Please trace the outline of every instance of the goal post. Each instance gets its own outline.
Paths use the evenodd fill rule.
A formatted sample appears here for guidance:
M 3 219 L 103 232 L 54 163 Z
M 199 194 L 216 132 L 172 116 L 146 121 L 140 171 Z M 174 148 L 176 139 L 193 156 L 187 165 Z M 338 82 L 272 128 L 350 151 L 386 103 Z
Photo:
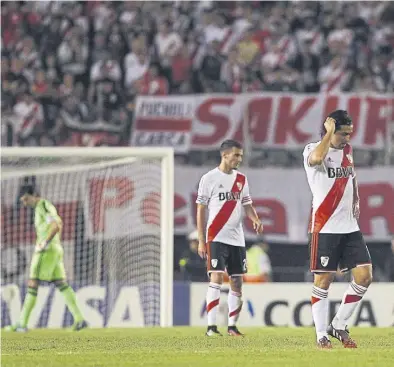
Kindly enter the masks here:
M 65 225 L 72 226 L 64 241 L 70 243 L 69 254 L 65 249 L 65 261 L 71 258 L 69 266 L 75 279 L 87 286 L 99 285 L 104 282 L 108 282 L 107 307 L 114 306 L 120 287 L 139 287 L 140 299 L 144 322 L 138 326 L 148 325 L 173 326 L 173 320 L 174 184 L 174 152 L 172 148 L 95 147 L 83 148 L 76 147 L 34 148 L 1 148 L 2 250 L 2 263 L 12 264 L 13 257 L 6 252 L 16 246 L 32 247 L 32 237 L 26 221 L 19 218 L 21 209 L 16 209 L 19 189 L 31 179 L 42 196 L 53 202 L 63 202 L 61 215 L 66 215 Z M 3 284 L 19 282 L 11 277 L 1 280 Z M 23 275 L 26 281 L 29 265 Z

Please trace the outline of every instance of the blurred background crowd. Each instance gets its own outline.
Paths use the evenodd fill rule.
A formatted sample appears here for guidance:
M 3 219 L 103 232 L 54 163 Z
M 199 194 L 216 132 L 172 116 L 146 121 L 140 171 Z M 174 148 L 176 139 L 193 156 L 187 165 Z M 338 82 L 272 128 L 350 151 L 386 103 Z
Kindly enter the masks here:
M 317 93 L 341 92 L 394 94 L 394 2 L 386 1 L 249 1 L 126 1 L 8 1 L 1 3 L 1 83 L 2 145 L 35 146 L 129 146 L 136 98 L 142 95 L 169 95 L 264 92 Z M 252 276 L 265 280 L 293 280 L 295 272 L 289 269 L 281 247 L 270 249 L 263 238 L 248 249 L 248 262 L 254 270 Z M 196 235 L 194 231 L 187 237 L 175 238 L 175 272 L 178 279 L 205 280 L 205 264 L 196 253 Z M 302 151 L 261 146 L 257 159 L 247 153 L 244 164 L 252 167 L 273 166 L 278 167 L 302 166 Z M 212 151 L 191 151 L 176 155 L 176 163 L 191 165 L 214 164 L 218 159 L 217 147 L 212 147 Z M 385 151 L 355 149 L 353 158 L 357 166 L 383 165 Z M 382 274 L 394 274 L 394 244 L 387 257 L 376 247 L 376 259 L 380 252 Z M 291 248 L 292 257 L 299 259 L 300 281 L 304 279 L 306 247 Z M 394 164 L 394 148 L 390 162 Z
M 312 93 L 322 91 L 369 92 L 388 93 L 394 91 L 394 3 L 381 1 L 355 2 L 278 2 L 247 2 L 177 1 L 173 2 L 57 1 L 16 1 L 1 3 L 2 36 L 1 41 L 1 105 L 3 121 L 2 128 L 3 145 L 44 146 L 129 145 L 130 130 L 132 125 L 135 98 L 139 95 L 156 95 L 210 93 L 235 93 L 265 91 L 289 91 L 295 93 Z M 105 139 L 91 138 L 89 131 L 105 131 Z M 73 136 L 72 131 L 84 130 L 87 134 Z

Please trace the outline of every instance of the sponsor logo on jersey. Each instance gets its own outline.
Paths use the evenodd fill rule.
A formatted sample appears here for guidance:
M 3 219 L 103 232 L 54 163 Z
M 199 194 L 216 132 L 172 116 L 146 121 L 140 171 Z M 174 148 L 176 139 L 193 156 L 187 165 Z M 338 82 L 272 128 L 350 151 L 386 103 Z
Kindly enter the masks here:
M 328 177 L 331 178 L 347 178 L 351 176 L 353 176 L 353 167 L 351 166 L 347 166 L 349 167 L 338 167 L 336 168 L 328 167 L 327 173 L 328 171 Z
M 222 201 L 226 200 L 227 201 L 236 201 L 241 199 L 241 193 L 239 192 L 223 192 L 219 193 L 219 200 Z

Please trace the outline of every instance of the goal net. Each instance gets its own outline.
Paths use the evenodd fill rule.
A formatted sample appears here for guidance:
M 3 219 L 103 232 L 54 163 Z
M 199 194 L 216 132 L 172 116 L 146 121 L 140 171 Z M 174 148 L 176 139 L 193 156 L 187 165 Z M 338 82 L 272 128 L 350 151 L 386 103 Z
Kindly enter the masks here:
M 29 275 L 30 260 L 34 251 L 35 237 L 33 209 L 23 207 L 19 202 L 21 188 L 26 184 L 34 185 L 41 197 L 48 199 L 55 205 L 63 221 L 62 243 L 64 250 L 64 261 L 68 281 L 76 290 L 81 309 L 91 327 L 120 327 L 154 325 L 172 326 L 173 246 L 173 224 L 174 168 L 172 148 L 3 148 L 1 154 L 1 248 L 2 324 L 15 323 L 17 319 L 25 293 L 25 285 Z M 36 305 L 28 327 L 63 327 L 72 324 L 71 316 L 65 308 L 61 295 L 50 285 L 40 286 Z

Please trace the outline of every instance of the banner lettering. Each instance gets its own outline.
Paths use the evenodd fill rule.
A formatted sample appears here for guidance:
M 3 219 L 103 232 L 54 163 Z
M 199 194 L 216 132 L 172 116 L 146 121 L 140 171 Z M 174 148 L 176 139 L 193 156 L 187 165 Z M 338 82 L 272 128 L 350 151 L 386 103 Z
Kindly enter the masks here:
M 309 94 L 255 93 L 257 94 L 225 95 L 201 95 L 151 98 L 153 97 L 138 97 L 131 145 L 142 145 L 173 146 L 179 154 L 190 148 L 196 150 L 211 150 L 219 146 L 223 140 L 232 138 L 243 141 L 247 138 L 253 146 L 292 149 L 301 149 L 309 142 L 320 139 L 320 130 L 326 116 L 335 109 L 347 109 L 353 118 L 354 132 L 351 142 L 355 148 L 372 149 L 384 149 L 387 126 L 394 118 L 394 97 L 376 94 Z M 244 137 L 245 132 L 248 136 Z

